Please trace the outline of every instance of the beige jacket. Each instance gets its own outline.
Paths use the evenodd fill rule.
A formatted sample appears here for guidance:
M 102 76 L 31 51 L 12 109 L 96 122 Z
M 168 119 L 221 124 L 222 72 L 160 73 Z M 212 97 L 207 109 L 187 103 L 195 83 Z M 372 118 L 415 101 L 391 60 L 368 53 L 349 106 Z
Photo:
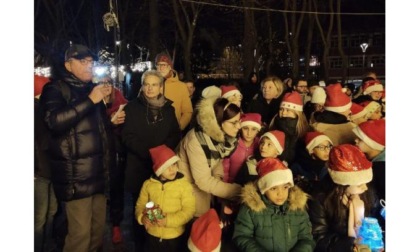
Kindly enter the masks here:
M 340 145 L 343 144 L 355 144 L 355 142 L 356 136 L 352 130 L 352 129 L 356 127 L 357 125 L 351 122 L 349 122 L 342 124 L 330 124 L 317 122 L 310 125 L 314 128 L 313 129 L 324 134 L 330 138 L 334 146 Z

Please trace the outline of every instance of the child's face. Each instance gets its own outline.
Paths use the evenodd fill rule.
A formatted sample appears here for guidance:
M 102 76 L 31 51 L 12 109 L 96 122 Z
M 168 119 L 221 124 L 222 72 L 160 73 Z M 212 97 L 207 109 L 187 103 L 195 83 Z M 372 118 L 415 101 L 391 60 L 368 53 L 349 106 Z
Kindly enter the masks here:
M 270 157 L 276 158 L 280 154 L 274 144 L 269 138 L 265 137 L 263 137 L 260 142 L 259 148 L 260 152 L 260 153 L 263 158 Z
M 373 100 L 377 101 L 381 99 L 382 95 L 382 91 L 372 91 L 369 95 L 371 96 Z
M 242 139 L 243 138 L 245 142 L 250 142 L 254 141 L 255 138 L 259 131 L 258 128 L 250 126 L 245 126 L 241 128 Z
M 376 120 L 381 118 L 382 116 L 381 107 L 379 107 L 376 111 L 372 113 L 369 119 L 372 120 Z
M 324 140 L 324 141 L 315 147 L 314 147 L 312 155 L 323 161 L 328 161 L 329 159 L 329 154 L 332 147 L 332 146 L 328 140 Z
M 178 169 L 178 165 L 179 164 L 175 163 L 173 164 L 164 170 L 162 174 L 161 174 L 159 178 L 163 181 L 170 180 L 171 180 L 175 179 Z
M 349 186 L 346 188 L 346 193 L 352 195 L 362 194 L 363 193 L 368 190 L 366 183 L 363 184 L 355 186 L 357 185 L 353 185 Z
M 265 196 L 274 204 L 279 206 L 284 204 L 284 203 L 288 198 L 289 191 L 290 185 L 288 184 L 284 184 L 282 185 L 274 186 L 269 189 L 265 192 Z
M 282 118 L 296 118 L 297 116 L 296 112 L 294 110 L 285 108 L 280 108 L 279 115 Z

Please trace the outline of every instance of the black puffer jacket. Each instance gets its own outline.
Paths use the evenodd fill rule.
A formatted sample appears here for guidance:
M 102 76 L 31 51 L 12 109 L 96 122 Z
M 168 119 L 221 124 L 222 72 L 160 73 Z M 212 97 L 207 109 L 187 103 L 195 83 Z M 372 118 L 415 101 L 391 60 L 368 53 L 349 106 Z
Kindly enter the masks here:
M 61 86 L 58 81 L 51 82 L 44 87 L 40 102 L 42 108 L 44 121 L 49 129 L 49 146 L 51 158 L 52 180 L 57 199 L 67 201 L 85 198 L 100 193 L 105 193 L 105 187 L 107 180 L 109 163 L 114 156 L 114 150 L 109 139 L 111 126 L 110 121 L 106 116 L 105 105 L 101 102 L 95 105 L 88 96 L 93 87 L 93 83 L 84 83 L 72 75 L 68 74 L 63 78 L 62 85 L 68 85 L 68 89 Z

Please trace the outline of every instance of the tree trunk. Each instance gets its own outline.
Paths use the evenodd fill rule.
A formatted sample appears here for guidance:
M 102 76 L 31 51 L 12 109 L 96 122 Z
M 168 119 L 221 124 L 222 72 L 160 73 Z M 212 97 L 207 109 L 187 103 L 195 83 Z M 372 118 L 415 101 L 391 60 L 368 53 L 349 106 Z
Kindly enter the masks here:
M 256 49 L 257 41 L 257 32 L 255 24 L 254 14 L 254 10 L 248 9 L 254 7 L 254 0 L 243 0 L 243 6 L 245 7 L 244 12 L 244 27 L 243 50 L 243 67 L 244 65 L 243 74 L 243 81 L 247 81 L 248 77 L 255 69 L 255 55 L 254 53 Z
M 342 82 L 344 85 L 346 78 L 347 80 L 348 66 L 348 57 L 344 52 L 342 44 L 342 40 L 341 21 L 341 0 L 338 0 L 337 3 L 337 26 L 338 46 L 338 50 L 340 55 L 342 59 Z
M 156 42 L 159 41 L 159 19 L 158 4 L 156 0 L 150 0 L 149 3 L 149 12 L 150 24 L 149 29 L 150 27 L 149 35 L 150 33 L 149 41 L 150 59 L 153 63 L 154 65 L 154 60 L 155 56 L 159 53 L 158 50 L 159 43 Z

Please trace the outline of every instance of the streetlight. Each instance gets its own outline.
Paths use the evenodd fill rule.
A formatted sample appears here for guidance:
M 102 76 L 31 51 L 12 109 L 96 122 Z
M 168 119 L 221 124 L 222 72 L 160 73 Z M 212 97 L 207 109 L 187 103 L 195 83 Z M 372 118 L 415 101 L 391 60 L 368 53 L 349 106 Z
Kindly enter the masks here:
M 361 50 L 362 48 L 363 56 L 363 61 L 362 68 L 363 66 L 363 71 L 364 73 L 365 65 L 365 53 L 369 45 L 368 43 L 362 43 L 361 45 L 360 43 Z

